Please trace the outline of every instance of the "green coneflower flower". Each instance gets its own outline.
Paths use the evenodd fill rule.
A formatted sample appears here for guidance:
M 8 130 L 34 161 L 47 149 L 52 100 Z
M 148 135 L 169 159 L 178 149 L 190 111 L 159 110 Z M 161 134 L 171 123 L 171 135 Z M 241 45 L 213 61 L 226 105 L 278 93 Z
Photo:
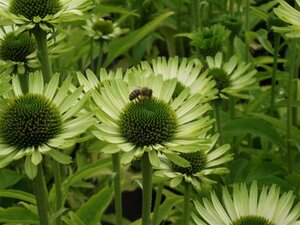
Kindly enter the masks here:
M 82 27 L 87 31 L 87 35 L 94 39 L 95 40 L 109 40 L 119 36 L 125 31 L 121 29 L 117 23 L 114 23 L 110 20 L 109 20 L 102 18 L 97 17 L 99 16 L 94 16 L 89 20 L 87 20 L 86 25 Z
M 36 176 L 29 171 L 34 171 L 35 166 L 41 162 L 43 153 L 50 156 L 61 163 L 66 163 L 70 162 L 70 157 L 56 150 L 57 149 L 63 149 L 71 146 L 76 143 L 74 137 L 85 131 L 93 122 L 91 112 L 77 116 L 76 115 L 83 106 L 88 98 L 88 95 L 80 99 L 82 92 L 82 88 L 78 88 L 70 92 L 72 78 L 68 76 L 59 88 L 59 74 L 55 74 L 47 85 L 44 86 L 43 75 L 39 71 L 29 75 L 29 91 L 25 94 L 22 93 L 18 75 L 12 79 L 13 93 L 13 97 L 4 100 L 1 107 L 0 114 L 0 169 L 15 160 L 26 157 L 25 169 L 30 178 Z
M 241 18 L 239 16 L 235 15 L 228 14 L 223 16 L 221 22 L 224 27 L 230 31 L 231 31 L 230 35 L 235 36 L 239 35 L 241 31 L 243 23 Z
M 164 80 L 161 75 L 152 75 L 147 77 L 142 75 L 138 76 L 133 73 L 129 73 L 125 81 L 120 79 L 113 80 L 103 83 L 103 87 L 98 91 L 94 90 L 92 96 L 95 103 L 99 108 L 95 113 L 101 123 L 96 126 L 98 129 L 93 132 L 96 137 L 109 143 L 102 151 L 112 153 L 122 150 L 126 152 L 122 159 L 124 163 L 130 162 L 133 158 L 142 156 L 144 151 L 148 151 L 151 163 L 154 165 L 159 165 L 159 159 L 155 151 L 162 151 L 166 152 L 171 150 L 186 152 L 191 148 L 195 151 L 194 145 L 185 149 L 179 146 L 195 144 L 199 142 L 199 136 L 206 133 L 213 121 L 208 117 L 203 115 L 211 108 L 208 104 L 199 104 L 200 94 L 190 95 L 189 90 L 185 88 L 178 97 L 173 100 L 172 96 L 175 90 L 177 79 Z
M 88 2 L 87 0 L 77 1 L 79 0 L 3 0 L 0 4 L 0 16 L 5 22 L 9 21 L 9 24 L 13 23 L 19 26 L 20 31 L 27 29 L 32 29 L 38 27 L 46 31 L 48 31 L 54 27 L 52 26 L 62 22 L 69 21 L 78 20 L 78 16 L 82 15 L 82 9 L 86 9 Z
M 84 76 L 81 72 L 77 72 L 77 77 L 80 84 L 81 85 L 83 85 L 84 89 L 86 92 L 92 89 L 103 87 L 103 83 L 114 79 L 123 79 L 124 75 L 125 76 L 122 71 L 123 70 L 119 68 L 115 71 L 109 71 L 103 68 L 100 68 L 99 76 L 98 77 L 89 69 L 86 70 L 86 76 Z M 125 72 L 125 73 L 126 74 L 128 71 Z
M 276 8 L 274 10 L 275 14 L 282 20 L 288 24 L 290 24 L 290 26 L 286 27 L 279 27 L 275 26 L 271 28 L 273 28 L 275 32 L 283 33 L 289 38 L 299 38 L 300 36 L 300 24 L 299 20 L 300 12 L 287 3 L 287 2 L 283 0 L 279 0 L 277 1 L 281 4 Z M 299 7 L 300 5 L 300 0 L 295 0 Z
M 293 203 L 295 198 L 291 191 L 280 195 L 280 188 L 275 185 L 268 187 L 264 186 L 259 194 L 257 184 L 256 182 L 252 182 L 249 192 L 245 184 L 234 184 L 232 198 L 226 188 L 223 189 L 223 205 L 213 191 L 211 194 L 211 201 L 203 198 L 203 204 L 198 201 L 194 201 L 198 215 L 192 214 L 195 224 L 200 225 L 280 225 L 295 225 L 300 223 L 299 217 L 300 215 L 300 203 L 293 207 Z
M 131 68 L 132 71 L 136 73 L 141 73 L 141 71 L 145 71 L 145 76 L 148 76 L 152 74 L 157 75 L 162 75 L 165 80 L 176 78 L 177 82 L 175 90 L 173 96 L 175 98 L 186 88 L 190 89 L 191 94 L 196 94 L 196 93 L 201 95 L 201 102 L 209 101 L 215 97 L 218 91 L 214 88 L 215 84 L 214 80 L 210 77 L 208 77 L 208 71 L 204 69 L 204 67 L 201 62 L 197 59 L 193 59 L 189 60 L 186 58 L 179 59 L 179 57 L 172 57 L 167 60 L 165 57 L 160 57 L 153 59 L 150 63 L 146 61 L 141 62 L 138 66 Z
M 1 64 L 4 66 L 7 73 L 14 73 L 23 74 L 27 71 L 31 69 L 37 68 L 38 66 L 36 55 L 36 45 L 34 40 L 32 36 L 27 32 L 18 34 L 14 31 L 7 32 L 6 30 L 9 30 L 8 27 L 5 28 L 0 33 L 0 56 Z M 14 29 L 12 26 L 10 29 Z
M 224 63 L 222 59 L 222 53 L 217 53 L 215 58 L 209 57 L 206 58 L 209 72 L 207 73 L 215 79 L 216 83 L 216 87 L 219 92 L 219 97 L 227 99 L 229 95 L 236 96 L 242 98 L 249 98 L 249 95 L 247 95 L 247 91 L 251 89 L 256 80 L 254 77 L 256 73 L 256 69 L 251 69 L 251 64 L 247 64 L 244 62 L 238 62 L 237 57 L 235 56 L 231 57 L 228 62 Z
M 222 51 L 222 49 L 226 42 L 230 34 L 230 31 L 225 28 L 224 26 L 218 24 L 210 27 L 206 27 L 202 29 L 200 29 L 191 36 L 192 38 L 191 45 L 196 46 L 199 50 L 200 54 L 204 57 L 209 56 L 214 56 L 217 52 Z
M 209 175 L 214 174 L 223 174 L 228 172 L 228 169 L 223 165 L 228 161 L 232 160 L 232 155 L 227 153 L 230 148 L 229 144 L 224 145 L 215 149 L 215 145 L 219 136 L 215 134 L 212 138 L 207 137 L 206 140 L 207 144 L 198 146 L 199 150 L 195 152 L 187 153 L 181 153 L 178 155 L 188 161 L 190 165 L 186 167 L 182 167 L 170 161 L 165 158 L 162 159 L 162 162 L 158 170 L 154 173 L 158 176 L 163 177 L 167 177 L 170 181 L 170 186 L 174 187 L 180 184 L 184 181 L 190 183 L 197 189 L 201 189 L 202 183 L 214 183 L 214 181 L 208 178 Z

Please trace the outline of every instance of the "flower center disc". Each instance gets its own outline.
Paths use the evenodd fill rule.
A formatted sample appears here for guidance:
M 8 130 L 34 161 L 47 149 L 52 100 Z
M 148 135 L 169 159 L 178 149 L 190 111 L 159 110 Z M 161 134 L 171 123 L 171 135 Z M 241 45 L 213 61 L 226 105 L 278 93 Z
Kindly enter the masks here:
M 10 6 L 9 8 L 10 12 L 16 15 L 21 15 L 30 20 L 31 20 L 35 17 L 40 16 L 38 17 L 43 18 L 47 15 L 53 15 L 57 13 L 62 7 L 60 0 L 11 0 Z
M 94 32 L 95 31 L 101 32 L 103 35 L 107 35 L 113 33 L 114 29 L 113 27 L 113 23 L 110 21 L 105 21 L 99 20 L 95 22 L 92 28 L 93 28 Z
M 61 129 L 61 115 L 57 107 L 48 99 L 38 94 L 27 94 L 16 98 L 15 98 L 8 103 L 6 107 L 2 110 L 0 118 L 0 135 L 6 143 L 17 148 L 37 147 L 45 143 L 59 133 Z
M 34 39 L 30 37 L 31 36 L 27 33 L 22 33 L 16 36 L 14 32 L 12 32 L 7 34 L 1 42 L 0 47 L 0 58 L 5 61 L 12 60 L 10 61 L 20 62 L 24 62 L 26 61 L 26 57 L 35 51 L 36 47 Z
M 166 141 L 170 139 L 175 131 L 177 124 L 177 119 L 175 113 L 171 107 L 167 104 L 162 101 L 155 98 L 146 98 L 144 99 L 130 102 L 124 109 L 119 122 L 121 134 L 130 142 L 136 145 L 141 147 L 150 145 L 161 144 Z
M 196 174 L 204 169 L 207 161 L 207 157 L 205 153 L 201 151 L 197 151 L 199 152 L 189 153 L 181 153 L 180 156 L 190 162 L 191 166 L 187 167 L 181 167 L 173 163 L 172 166 L 173 170 L 174 170 L 183 174 L 190 175 Z
M 235 221 L 230 224 L 231 225 L 275 225 L 275 224 L 262 217 L 258 216 L 244 216 Z
M 216 82 L 216 88 L 220 91 L 222 91 L 224 88 L 229 87 L 230 81 L 227 74 L 223 69 L 219 68 L 213 68 L 209 70 L 209 75 L 213 77 Z

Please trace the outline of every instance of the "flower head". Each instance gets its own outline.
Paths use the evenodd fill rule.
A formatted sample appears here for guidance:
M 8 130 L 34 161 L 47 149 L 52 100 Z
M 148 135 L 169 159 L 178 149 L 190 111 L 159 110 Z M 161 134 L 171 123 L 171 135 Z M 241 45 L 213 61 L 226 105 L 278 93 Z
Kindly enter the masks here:
M 196 94 L 196 93 L 201 95 L 201 102 L 209 101 L 215 97 L 218 91 L 214 88 L 215 84 L 214 80 L 210 77 L 208 77 L 208 70 L 204 71 L 204 67 L 200 61 L 196 59 L 189 60 L 186 58 L 179 59 L 178 57 L 172 57 L 167 60 L 165 57 L 158 57 L 160 58 L 153 59 L 150 63 L 146 61 L 141 62 L 138 66 L 131 68 L 132 71 L 136 73 L 140 73 L 140 71 L 145 71 L 145 75 L 149 76 L 152 74 L 157 75 L 161 75 L 165 81 L 166 80 L 177 78 L 177 82 L 175 90 L 173 94 L 173 98 L 175 98 L 186 88 L 190 90 L 191 94 Z
M 216 82 L 216 87 L 218 90 L 220 98 L 228 98 L 229 95 L 235 96 L 243 98 L 247 98 L 249 97 L 246 92 L 250 90 L 253 86 L 256 80 L 254 77 L 256 73 L 256 69 L 251 69 L 251 64 L 247 64 L 243 62 L 239 62 L 239 64 L 236 56 L 231 57 L 228 62 L 224 63 L 222 59 L 222 53 L 217 53 L 215 58 L 207 57 L 208 70 L 209 70 L 208 74 L 213 77 Z
M 38 27 L 46 31 L 48 31 L 53 28 L 53 26 L 61 22 L 76 20 L 78 19 L 78 15 L 82 15 L 81 9 L 85 9 L 89 1 L 85 0 L 80 1 L 76 0 L 3 0 L 0 4 L 0 17 L 6 22 L 8 21 L 9 24 L 16 24 L 21 27 L 18 29 L 21 31 L 28 29 L 32 29 Z
M 87 22 L 85 26 L 82 27 L 85 29 L 86 29 L 88 36 L 96 40 L 109 40 L 119 36 L 123 33 L 123 31 L 119 26 L 117 23 L 114 23 L 110 20 L 102 18 L 99 18 L 98 16 L 94 16 L 89 20 L 87 20 Z
M 118 79 L 103 83 L 103 87 L 98 91 L 94 90 L 92 97 L 95 103 L 99 108 L 95 113 L 101 123 L 96 126 L 98 129 L 93 132 L 96 137 L 111 144 L 102 150 L 105 152 L 112 152 L 122 150 L 126 152 L 123 156 L 123 162 L 128 163 L 135 157 L 140 157 L 144 151 L 148 151 L 150 156 L 150 161 L 157 165 L 159 161 L 155 151 L 164 151 L 173 150 L 185 152 L 190 148 L 180 148 L 180 146 L 193 144 L 199 142 L 199 136 L 206 133 L 213 121 L 209 117 L 204 115 L 211 107 L 207 104 L 200 104 L 199 99 L 200 95 L 191 95 L 187 89 L 183 90 L 179 96 L 173 100 L 172 96 L 175 90 L 177 79 L 172 79 L 165 81 L 161 75 L 156 76 L 152 75 L 147 77 L 142 74 L 139 76 L 133 73 L 129 73 L 126 81 Z M 145 87 L 152 90 L 152 94 L 144 91 Z
M 12 161 L 25 157 L 27 162 L 25 164 L 33 167 L 41 162 L 43 154 L 49 155 L 59 162 L 64 163 L 70 162 L 70 158 L 55 149 L 63 149 L 72 146 L 77 141 L 73 138 L 85 131 L 88 127 L 92 125 L 92 114 L 85 113 L 77 117 L 77 114 L 87 100 L 88 95 L 80 99 L 82 92 L 82 88 L 78 88 L 70 93 L 71 81 L 70 76 L 65 79 L 60 87 L 58 86 L 59 80 L 59 74 L 54 74 L 48 85 L 44 85 L 43 75 L 39 71 L 29 75 L 29 91 L 25 94 L 22 92 L 20 82 L 17 75 L 12 79 L 13 89 L 12 97 L 4 99 L 4 103 L 1 108 L 0 115 L 0 168 L 4 167 Z M 35 174 L 27 174 L 32 177 Z M 27 172 L 29 171 L 27 166 Z
M 187 153 L 180 153 L 179 156 L 189 162 L 189 166 L 184 167 L 180 166 L 164 157 L 160 166 L 155 173 L 157 176 L 166 177 L 170 179 L 170 185 L 173 187 L 179 185 L 183 181 L 188 182 L 193 184 L 196 189 L 201 189 L 202 183 L 213 183 L 214 181 L 208 178 L 209 175 L 216 174 L 223 174 L 228 172 L 228 169 L 223 165 L 232 159 L 232 155 L 227 154 L 230 147 L 228 144 L 215 148 L 216 143 L 219 135 L 215 135 L 210 138 L 206 138 L 205 144 L 198 145 L 199 150 L 195 152 Z
M 27 71 L 34 68 L 38 67 L 36 55 L 36 46 L 34 38 L 29 33 L 25 32 L 19 34 L 13 31 L 14 27 L 5 27 L 0 34 L 0 62 L 8 73 L 14 73 L 23 74 Z
M 293 207 L 293 203 L 295 198 L 291 191 L 280 195 L 280 188 L 275 185 L 268 187 L 263 187 L 259 194 L 257 183 L 253 182 L 248 192 L 248 190 L 245 184 L 234 184 L 232 198 L 226 188 L 223 189 L 223 205 L 213 191 L 211 194 L 211 201 L 203 198 L 203 204 L 195 200 L 195 204 L 198 215 L 192 214 L 195 224 L 200 225 L 257 225 L 294 225 L 299 224 L 300 220 L 298 220 L 300 213 L 300 203 Z
M 230 31 L 225 28 L 224 26 L 218 24 L 210 27 L 205 27 L 204 29 L 200 29 L 192 35 L 192 38 L 191 45 L 196 46 L 203 57 L 210 56 L 214 56 L 217 52 L 222 51 L 222 49 L 224 45 L 230 34 Z
M 230 35 L 235 36 L 239 35 L 241 31 L 243 23 L 241 17 L 237 15 L 227 14 L 228 15 L 224 15 L 221 22 L 224 27 L 230 31 L 231 31 Z

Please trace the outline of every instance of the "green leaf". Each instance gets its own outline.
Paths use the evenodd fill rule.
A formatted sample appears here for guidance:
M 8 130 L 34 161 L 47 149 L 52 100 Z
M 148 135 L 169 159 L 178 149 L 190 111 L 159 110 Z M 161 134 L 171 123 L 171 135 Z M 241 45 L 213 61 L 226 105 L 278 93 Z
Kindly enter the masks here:
M 279 147 L 284 148 L 284 142 L 281 137 L 278 133 L 276 129 L 267 122 L 259 118 L 251 117 L 247 117 L 249 118 L 244 118 L 231 121 L 229 121 L 225 124 L 224 129 L 224 133 L 228 135 L 230 135 L 228 134 L 239 136 L 237 135 L 253 134 L 254 136 L 258 136 L 264 138 L 273 143 L 277 144 Z
M 13 185 L 19 181 L 22 177 L 19 173 L 12 170 L 6 169 L 1 169 L 0 172 L 0 190 L 8 187 Z
M 81 168 L 73 174 L 68 177 L 64 182 L 63 184 L 66 188 L 67 187 L 74 184 L 83 179 L 88 177 L 92 174 L 98 171 L 111 166 L 111 158 L 106 158 L 100 160 Z
M 113 192 L 112 188 L 106 187 L 101 191 L 93 196 L 78 209 L 76 213 L 80 219 L 84 222 L 85 225 L 98 225 L 104 211 L 107 207 L 111 201 L 113 197 Z
M 274 50 L 269 40 L 268 39 L 268 33 L 267 31 L 263 29 L 259 29 L 256 33 L 257 36 L 256 36 L 258 40 L 262 45 L 269 53 L 274 54 Z
M 167 219 L 170 214 L 171 213 L 169 213 L 172 208 L 179 203 L 182 202 L 183 198 L 180 196 L 174 196 L 176 197 L 171 197 L 164 201 L 159 208 L 158 220 L 158 224 L 154 224 L 156 225 L 160 224 L 164 219 Z
M 275 127 L 276 127 L 278 131 L 284 135 L 286 135 L 286 122 L 270 116 L 260 113 L 251 113 L 251 114 L 264 120 L 270 123 Z M 300 145 L 300 131 L 296 127 L 292 126 L 291 138 L 292 142 L 296 143 L 299 147 Z
M 13 198 L 18 199 L 24 201 L 26 201 L 33 204 L 36 204 L 36 201 L 34 195 L 31 194 L 23 191 L 16 190 L 10 189 L 6 189 L 8 190 L 0 190 L 0 197 Z
M 156 18 L 137 30 L 133 31 L 129 34 L 128 35 L 114 40 L 109 44 L 108 49 L 108 54 L 103 66 L 103 67 L 107 67 L 114 59 L 123 54 L 127 51 L 132 47 L 134 46 L 147 35 L 153 31 L 158 27 L 160 26 L 163 20 L 164 20 L 173 14 L 173 12 L 167 12 L 157 17 Z
M 126 9 L 122 7 L 113 6 L 109 5 L 99 4 L 96 8 L 95 6 L 95 10 L 101 13 L 105 14 L 114 13 L 118 13 L 122 14 L 135 16 L 139 17 L 139 15 L 131 10 Z
M 0 222 L 3 223 L 26 224 L 39 224 L 39 220 L 37 216 L 37 215 L 26 209 L 18 207 L 9 207 L 11 208 L 3 209 L 0 208 Z

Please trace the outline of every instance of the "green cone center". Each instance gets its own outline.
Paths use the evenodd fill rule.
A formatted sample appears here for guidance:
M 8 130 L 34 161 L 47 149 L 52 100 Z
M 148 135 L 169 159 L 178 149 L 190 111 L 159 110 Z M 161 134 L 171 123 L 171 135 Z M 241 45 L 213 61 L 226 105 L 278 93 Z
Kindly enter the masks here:
M 216 87 L 219 91 L 219 92 L 223 90 L 224 88 L 229 87 L 230 83 L 230 82 L 229 78 L 227 74 L 223 69 L 219 68 L 213 68 L 209 70 L 209 75 L 213 77 L 216 82 Z
M 10 6 L 9 8 L 10 12 L 14 14 L 19 16 L 21 15 L 30 20 L 33 20 L 33 18 L 39 16 L 37 17 L 43 18 L 47 15 L 53 15 L 57 13 L 62 7 L 60 0 L 11 0 Z
M 36 47 L 34 39 L 27 33 L 22 33 L 18 35 L 15 34 L 15 32 L 11 32 L 6 34 L 0 44 L 0 58 L 5 61 L 12 60 L 10 61 L 20 62 L 24 62 L 26 61 L 26 57 L 35 51 Z
M 61 131 L 62 121 L 61 115 L 58 109 L 50 100 L 39 94 L 26 94 L 10 100 L 4 109 L 2 110 L 0 118 L 0 137 L 8 144 L 20 149 L 32 147 L 37 147 L 48 142 L 48 140 L 56 136 Z
M 188 167 L 181 167 L 173 163 L 172 166 L 173 170 L 177 172 L 191 176 L 192 175 L 202 171 L 205 168 L 207 160 L 207 155 L 202 151 L 196 151 L 198 152 L 188 153 L 181 153 L 180 156 L 190 162 L 190 166 Z
M 236 220 L 229 225 L 275 225 L 275 224 L 271 222 L 265 218 L 264 218 L 260 216 L 244 216 Z
M 121 133 L 124 138 L 128 141 L 136 145 L 141 147 L 150 145 L 161 144 L 166 141 L 170 140 L 177 126 L 177 120 L 176 115 L 174 111 L 169 105 L 162 101 L 152 97 L 153 98 L 146 98 L 142 100 L 132 101 L 124 108 L 120 118 L 119 124 Z
M 114 29 L 113 24 L 111 21 L 105 21 L 100 20 L 96 21 L 93 25 L 93 27 L 92 27 L 94 31 L 97 31 L 102 33 L 102 35 L 107 35 L 113 33 Z

